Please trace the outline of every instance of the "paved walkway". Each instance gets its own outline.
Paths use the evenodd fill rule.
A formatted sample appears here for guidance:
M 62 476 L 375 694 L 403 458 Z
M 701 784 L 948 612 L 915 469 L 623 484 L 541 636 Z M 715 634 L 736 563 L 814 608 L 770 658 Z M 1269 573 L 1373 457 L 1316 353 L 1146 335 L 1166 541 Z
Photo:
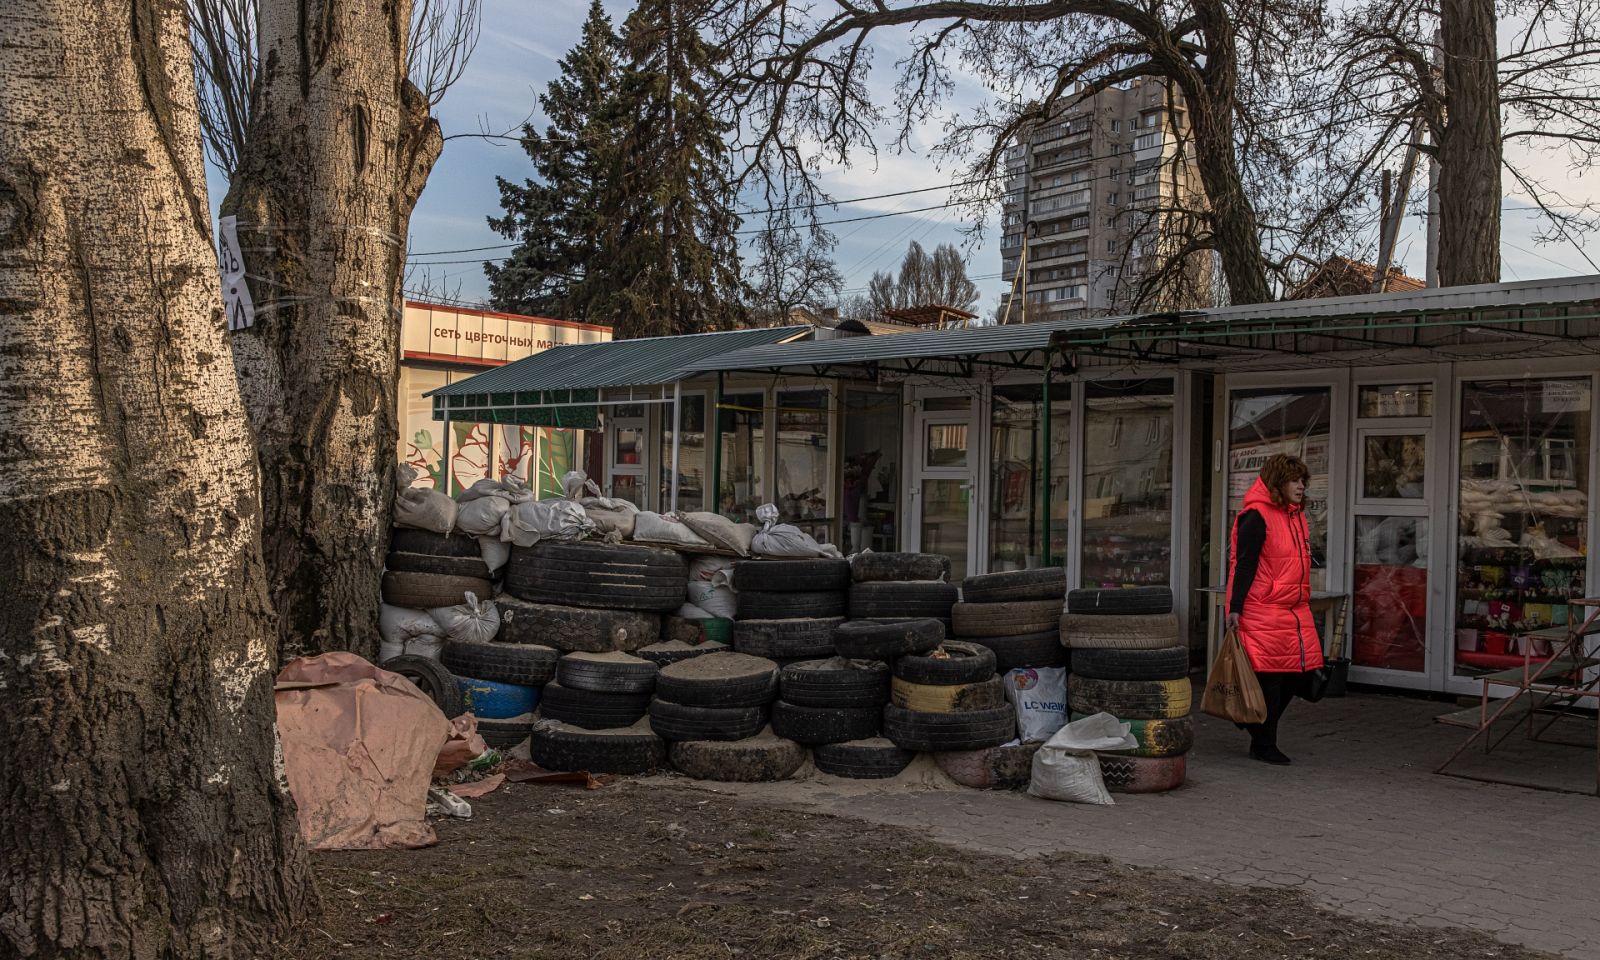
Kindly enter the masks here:
M 1113 808 L 1047 802 L 1018 793 L 864 785 L 825 778 L 771 785 L 715 785 L 751 799 L 923 829 L 942 842 L 1028 857 L 1066 850 L 1106 855 L 1123 862 L 1164 867 L 1230 883 L 1301 888 L 1341 912 L 1408 923 L 1482 929 L 1504 940 L 1575 957 L 1600 959 L 1600 799 L 1479 783 L 1431 774 L 1433 767 L 1469 734 L 1467 730 L 1435 723 L 1432 718 L 1453 708 L 1449 703 L 1372 694 L 1309 705 L 1297 702 L 1286 717 L 1282 745 L 1296 760 L 1291 768 L 1272 768 L 1244 757 L 1243 736 L 1230 725 L 1204 719 L 1185 788 L 1165 796 L 1121 797 Z M 1593 751 L 1544 747 L 1519 761 L 1524 771 L 1563 777 L 1574 786 L 1592 785 Z

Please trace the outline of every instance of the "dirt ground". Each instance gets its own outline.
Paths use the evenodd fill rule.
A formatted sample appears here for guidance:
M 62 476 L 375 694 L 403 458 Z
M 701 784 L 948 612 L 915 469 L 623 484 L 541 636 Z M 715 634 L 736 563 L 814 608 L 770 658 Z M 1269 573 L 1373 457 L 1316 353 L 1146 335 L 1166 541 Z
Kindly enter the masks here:
M 917 960 L 1007 958 L 1376 958 L 1382 960 L 1549 957 L 1472 932 L 1386 926 L 1323 911 L 1296 892 L 1204 882 L 1166 871 L 1126 867 L 1100 857 L 1072 855 L 1027 860 L 975 854 L 931 842 L 910 831 L 819 814 L 779 811 L 701 789 L 692 780 L 621 780 L 594 791 L 572 786 L 513 784 L 473 803 L 472 821 L 437 821 L 440 844 L 425 850 L 321 854 L 315 860 L 325 911 L 281 957 L 361 959 L 572 958 L 579 960 L 702 960 L 715 957 Z

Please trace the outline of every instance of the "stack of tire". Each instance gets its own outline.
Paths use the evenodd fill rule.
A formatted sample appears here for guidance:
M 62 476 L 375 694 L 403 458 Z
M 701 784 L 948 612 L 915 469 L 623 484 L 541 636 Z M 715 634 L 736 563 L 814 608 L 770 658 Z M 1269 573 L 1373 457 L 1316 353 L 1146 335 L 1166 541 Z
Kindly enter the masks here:
M 1190 716 L 1193 694 L 1188 674 L 1188 650 L 1182 646 L 1170 589 L 1162 587 L 1069 591 L 1061 621 L 1062 642 L 1071 648 L 1073 672 L 1067 685 L 1073 720 L 1105 711 L 1129 724 L 1138 745 L 1134 750 L 1100 754 L 1101 775 L 1109 791 L 1128 793 L 1154 793 L 1173 789 L 1184 784 L 1187 754 L 1195 737 Z
M 383 601 L 393 606 L 421 610 L 462 604 L 468 591 L 482 599 L 493 597 L 493 585 L 477 539 L 460 532 L 442 534 L 413 528 L 395 527 L 391 530 L 390 547 L 381 586 Z
M 553 647 L 562 663 L 551 662 L 551 674 L 541 696 L 538 738 L 529 745 L 536 762 L 548 767 L 540 756 L 562 768 L 617 773 L 641 772 L 659 766 L 664 748 L 641 723 L 653 691 L 657 665 L 641 658 L 603 655 L 629 653 L 659 642 L 662 613 L 678 609 L 686 596 L 687 568 L 677 552 L 628 544 L 542 541 L 531 547 L 514 547 L 506 567 L 503 593 L 496 598 L 502 624 L 494 646 Z M 524 738 L 536 732 L 533 718 L 527 718 Z
M 689 658 L 659 669 L 654 698 L 649 705 L 649 723 L 654 734 L 669 743 L 667 754 L 671 767 L 695 779 L 750 782 L 780 780 L 791 776 L 805 761 L 805 747 L 793 740 L 777 736 L 768 725 L 770 705 L 778 693 L 778 665 L 771 660 L 732 651 Z
M 736 617 L 730 631 L 734 651 L 782 663 L 833 656 L 833 630 L 844 621 L 851 578 L 850 562 L 842 559 L 819 558 L 790 560 L 742 560 L 733 564 L 732 583 L 737 598 Z
M 960 590 L 948 581 L 950 566 L 948 558 L 939 555 L 916 553 L 861 553 L 849 560 L 850 577 L 848 603 L 848 615 L 851 620 L 939 619 L 948 632 L 951 625 L 951 610 L 960 598 Z
M 984 647 L 945 639 L 944 622 L 936 618 L 909 620 L 854 620 L 840 626 L 834 640 L 841 657 L 887 663 L 890 673 L 889 702 L 882 707 L 882 736 L 898 753 L 879 746 L 876 761 L 885 765 L 897 757 L 902 770 L 915 753 L 981 750 L 1008 742 L 1015 734 L 1014 712 L 1007 702 L 1001 681 L 994 674 L 994 655 Z M 862 765 L 867 759 L 866 745 L 857 741 L 845 744 L 850 750 L 837 751 L 841 765 Z M 825 773 L 834 761 L 819 747 L 817 768 Z
M 529 744 L 531 759 L 545 769 L 563 771 L 583 770 L 591 773 L 632 774 L 649 772 L 665 765 L 666 746 L 644 718 L 655 688 L 659 669 L 656 663 L 626 653 L 614 652 L 574 652 L 563 655 L 555 666 L 554 681 L 547 686 L 540 711 L 541 721 L 534 726 Z
M 1069 654 L 1061 643 L 1059 627 L 1066 586 L 1065 569 L 1052 567 L 995 573 L 970 577 L 962 583 L 962 601 L 951 610 L 954 632 L 959 641 L 989 652 L 1003 692 L 1005 683 L 1023 681 L 1012 672 L 1069 666 Z M 1003 744 L 975 750 L 941 753 L 935 758 L 942 770 L 956 781 L 971 787 L 1018 789 L 1030 782 L 1032 757 L 1041 744 L 1037 742 Z
M 890 698 L 891 673 L 888 663 L 877 659 L 855 659 L 837 656 L 788 664 L 781 670 L 779 699 L 773 704 L 772 729 L 777 735 L 811 747 L 816 769 L 829 774 L 859 779 L 892 778 L 908 765 L 915 755 L 879 736 L 883 710 Z

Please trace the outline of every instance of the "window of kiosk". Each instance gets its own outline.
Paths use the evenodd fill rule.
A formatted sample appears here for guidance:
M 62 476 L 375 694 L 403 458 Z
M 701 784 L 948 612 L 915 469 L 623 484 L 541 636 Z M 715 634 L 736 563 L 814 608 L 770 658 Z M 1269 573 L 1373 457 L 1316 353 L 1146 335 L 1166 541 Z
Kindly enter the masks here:
M 401 391 L 405 399 L 405 421 L 400 443 L 402 461 L 414 468 L 417 474 L 412 486 L 441 490 L 443 481 L 444 422 L 433 420 L 432 400 L 422 395 L 427 391 L 443 387 L 449 382 L 446 371 L 401 366 Z
M 1465 677 L 1521 665 L 1525 655 L 1539 660 L 1551 654 L 1548 642 L 1529 635 L 1544 628 L 1566 626 L 1582 610 L 1568 605 L 1584 592 L 1587 570 L 1592 399 L 1588 377 L 1465 382 L 1461 386 L 1460 476 L 1458 512 L 1454 674 Z
M 794 523 L 819 540 L 828 541 L 830 521 L 828 488 L 829 474 L 829 392 L 825 389 L 797 391 L 778 391 L 775 396 L 777 430 L 776 483 L 777 507 L 784 522 Z
M 991 430 L 989 538 L 989 571 L 995 572 L 1036 567 L 1042 565 L 1042 509 L 1048 509 L 1051 562 L 1059 564 L 1068 551 L 1071 420 L 1071 400 L 1052 398 L 1050 432 L 1051 473 L 1045 507 L 1039 503 L 1043 462 L 1043 386 L 1035 385 L 997 385 L 993 391 Z
M 1136 381 L 1089 382 L 1086 386 L 1083 457 L 1084 461 L 1083 539 L 1081 581 L 1084 587 L 1116 587 L 1170 584 L 1171 580 L 1174 397 L 1171 380 L 1162 378 Z
M 1224 543 L 1231 541 L 1232 524 L 1265 462 L 1275 454 L 1286 453 L 1303 459 L 1311 474 L 1306 493 L 1306 516 L 1312 551 L 1311 589 L 1317 591 L 1327 589 L 1328 515 L 1332 390 L 1325 386 L 1300 388 L 1273 388 L 1233 391 L 1230 398 L 1227 504 L 1227 524 L 1223 533 Z M 1223 570 L 1228 569 L 1228 559 L 1225 555 Z
M 898 498 L 902 407 L 898 393 L 846 390 L 844 394 L 842 503 L 841 507 L 842 533 L 847 551 L 853 553 L 865 549 L 884 552 L 898 549 Z
M 678 452 L 678 495 L 676 509 L 681 512 L 704 511 L 706 500 L 705 484 L 708 471 L 706 428 L 706 412 L 707 400 L 705 394 L 684 394 L 681 398 L 680 426 L 682 434 Z M 662 513 L 672 509 L 671 490 L 673 448 L 672 405 L 662 405 L 663 426 L 659 453 L 660 495 L 659 503 Z
M 718 413 L 720 438 L 720 482 L 719 505 L 722 514 L 740 522 L 753 521 L 756 509 L 766 500 L 766 446 L 764 392 L 724 394 Z
M 647 413 L 644 405 L 631 404 L 612 407 L 607 417 L 607 433 L 610 445 L 610 496 L 628 501 L 643 509 L 645 505 L 644 464 Z

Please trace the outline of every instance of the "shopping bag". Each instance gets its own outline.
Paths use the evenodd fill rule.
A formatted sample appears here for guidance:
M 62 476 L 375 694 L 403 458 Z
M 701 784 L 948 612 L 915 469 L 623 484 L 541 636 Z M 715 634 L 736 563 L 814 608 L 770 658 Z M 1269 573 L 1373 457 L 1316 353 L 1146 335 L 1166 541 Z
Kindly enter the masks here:
M 1229 629 L 1208 678 L 1201 706 L 1203 713 L 1240 723 L 1259 723 L 1266 720 L 1267 710 L 1264 695 L 1235 629 Z

